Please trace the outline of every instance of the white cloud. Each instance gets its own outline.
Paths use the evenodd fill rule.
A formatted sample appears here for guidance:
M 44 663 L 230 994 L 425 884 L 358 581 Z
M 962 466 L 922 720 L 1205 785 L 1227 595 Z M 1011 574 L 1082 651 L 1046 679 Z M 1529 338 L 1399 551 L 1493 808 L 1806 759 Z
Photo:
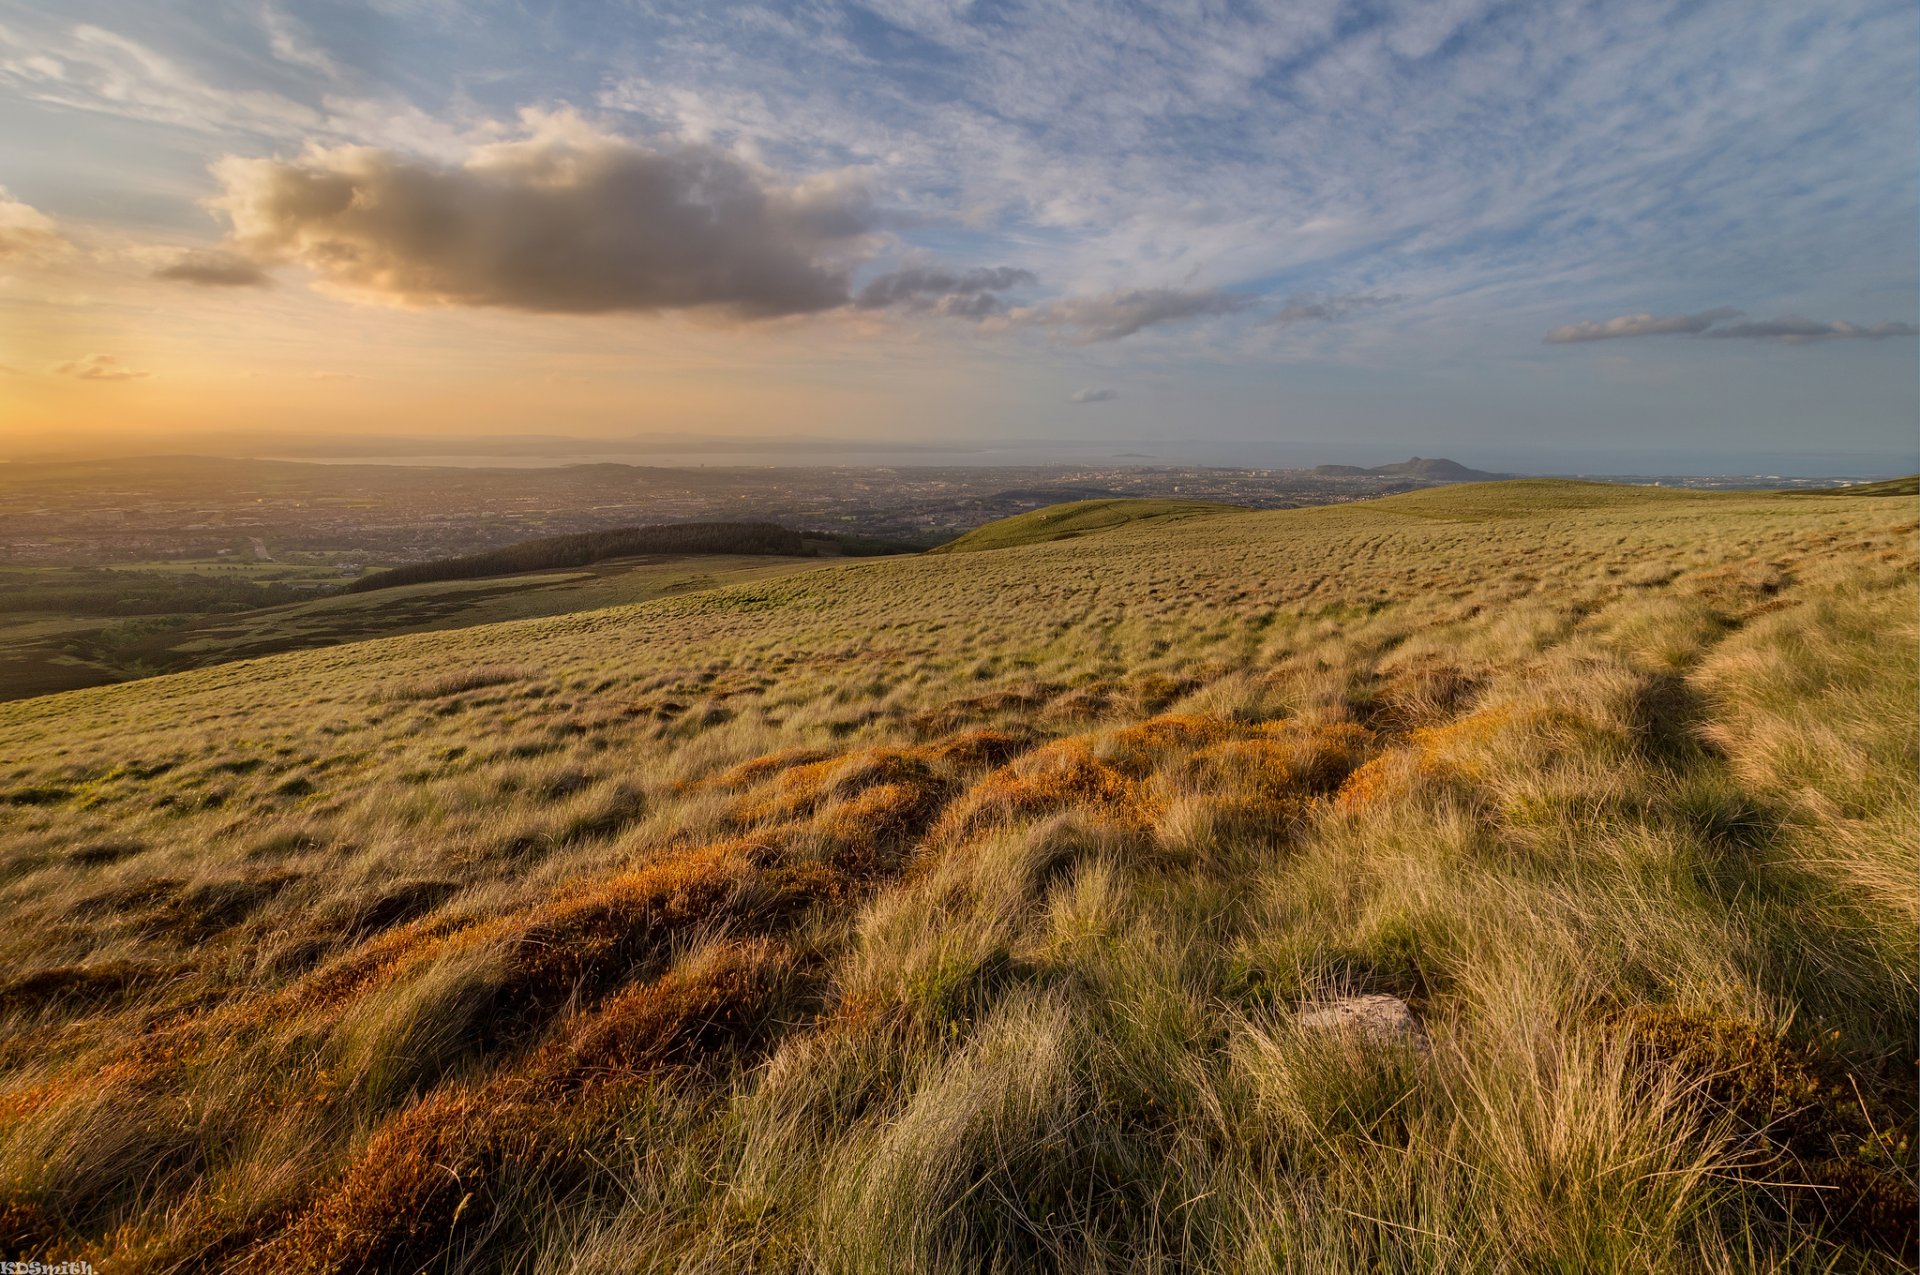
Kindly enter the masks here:
M 1077 404 L 1094 404 L 1112 401 L 1119 397 L 1118 392 L 1110 387 L 1084 387 L 1073 392 L 1070 396 L 1070 402 Z
M 0 260 L 40 258 L 61 254 L 71 246 L 59 232 L 53 220 L 29 205 L 12 197 L 0 186 Z

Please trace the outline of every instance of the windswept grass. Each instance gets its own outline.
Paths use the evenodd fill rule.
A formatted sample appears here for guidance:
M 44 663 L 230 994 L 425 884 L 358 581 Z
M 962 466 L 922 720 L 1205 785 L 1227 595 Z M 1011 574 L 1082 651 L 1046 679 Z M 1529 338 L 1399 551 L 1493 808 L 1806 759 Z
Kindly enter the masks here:
M 615 610 L 361 643 L 1 707 L 0 1257 L 91 1260 L 100 1271 L 1327 1271 L 1883 1271 L 1913 1267 L 1920 826 L 1920 605 L 1911 499 L 1727 496 L 1509 482 L 1324 509 L 1160 520 L 1000 552 L 861 563 Z M 1395 997 L 1405 1031 L 1330 1030 L 1355 995 Z

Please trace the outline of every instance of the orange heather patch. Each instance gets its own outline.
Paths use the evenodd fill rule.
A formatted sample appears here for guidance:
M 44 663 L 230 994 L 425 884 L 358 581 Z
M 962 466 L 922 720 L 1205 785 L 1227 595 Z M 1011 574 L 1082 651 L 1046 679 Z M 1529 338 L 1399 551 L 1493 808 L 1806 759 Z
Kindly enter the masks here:
M 1300 791 L 1323 793 L 1334 789 L 1361 764 L 1374 745 L 1374 736 L 1365 728 L 1348 722 L 1309 726 L 1284 721 L 1263 724 L 1254 737 L 1215 744 L 1201 750 L 1194 760 L 1215 782 L 1273 796 Z
M 1114 732 L 1108 743 L 1108 754 L 1115 764 L 1132 773 L 1147 773 L 1161 756 L 1172 750 L 1189 750 L 1230 738 L 1238 728 L 1224 718 L 1193 714 L 1170 714 L 1152 718 Z
M 724 842 L 679 855 L 604 882 L 592 883 L 535 911 L 530 918 L 512 917 L 471 936 L 474 943 L 499 936 L 508 942 L 509 974 L 501 991 L 502 1009 L 539 1011 L 563 1002 L 581 988 L 596 989 L 623 976 L 644 960 L 662 955 L 672 937 L 696 927 L 769 906 L 771 901 L 752 897 L 751 883 L 771 848 L 758 840 Z
M 1373 803 L 1388 791 L 1393 766 L 1403 766 L 1408 774 L 1423 779 L 1480 778 L 1481 766 L 1452 754 L 1458 746 L 1485 744 L 1517 719 L 1513 706 L 1505 705 L 1477 711 L 1442 726 L 1422 728 L 1411 733 L 1407 747 L 1387 756 L 1378 757 L 1353 771 L 1340 787 L 1335 799 L 1336 808 L 1351 813 Z
M 897 843 L 911 838 L 923 829 L 941 806 L 945 785 L 916 785 L 901 783 L 886 783 L 865 790 L 825 810 L 818 821 L 819 830 L 831 841 L 845 845 L 869 843 Z
M 706 785 L 736 789 L 744 789 L 782 771 L 831 758 L 836 754 L 821 748 L 797 747 L 761 756 L 739 764 L 722 773 L 701 782 Z
M 497 1084 L 435 1093 L 383 1125 L 336 1185 L 320 1197 L 274 1240 L 246 1255 L 236 1268 L 243 1271 L 336 1273 L 417 1268 L 432 1261 L 470 1207 L 482 1219 L 501 1204 L 493 1194 L 504 1174 L 538 1172 L 580 1134 L 566 1122 L 567 1111 L 520 1098 L 509 1085 Z
M 784 769 L 765 790 L 737 802 L 730 816 L 738 825 L 785 821 L 806 816 L 831 797 L 847 798 L 873 787 L 886 784 L 906 784 L 924 788 L 937 783 L 926 760 L 913 750 L 880 747 Z
M 1027 689 L 1010 689 L 991 692 L 979 696 L 951 701 L 938 708 L 918 713 L 909 718 L 909 725 L 923 738 L 953 731 L 969 722 L 1003 713 L 1015 711 L 1029 712 L 1040 707 L 1059 687 L 1041 686 Z
M 1002 765 L 1036 745 L 1036 737 L 1028 732 L 1015 733 L 989 727 L 977 727 L 956 732 L 924 746 L 922 751 L 930 760 L 962 768 Z
M 1094 806 L 1106 819 L 1137 826 L 1150 826 L 1158 810 L 1143 781 L 1093 755 L 1085 736 L 1055 741 L 988 774 L 971 789 L 964 799 L 948 809 L 936 831 L 941 836 L 962 835 L 989 820 L 1053 813 L 1076 806 Z
M 725 945 L 704 955 L 697 965 L 621 992 L 534 1060 L 532 1070 L 538 1081 L 570 1088 L 644 1073 L 665 1065 L 696 1064 L 706 1058 L 760 1043 L 771 1029 L 770 1014 L 796 987 L 799 971 L 795 955 L 784 945 L 766 940 Z
M 720 947 L 694 965 L 620 993 L 535 1056 L 525 1072 L 480 1085 L 439 1091 L 382 1125 L 346 1172 L 272 1241 L 248 1254 L 240 1270 L 338 1273 L 429 1266 L 454 1237 L 462 1217 L 484 1218 L 497 1212 L 515 1179 L 565 1177 L 594 1163 L 586 1146 L 615 1115 L 622 1082 L 642 1080 L 662 1069 L 756 1052 L 778 1035 L 775 1013 L 797 987 L 800 972 L 789 948 L 760 941 Z
M 1383 795 L 1388 786 L 1389 768 L 1395 758 L 1388 756 L 1381 756 L 1367 762 L 1353 771 L 1342 784 L 1334 798 L 1335 807 L 1345 813 L 1353 813 L 1373 803 Z

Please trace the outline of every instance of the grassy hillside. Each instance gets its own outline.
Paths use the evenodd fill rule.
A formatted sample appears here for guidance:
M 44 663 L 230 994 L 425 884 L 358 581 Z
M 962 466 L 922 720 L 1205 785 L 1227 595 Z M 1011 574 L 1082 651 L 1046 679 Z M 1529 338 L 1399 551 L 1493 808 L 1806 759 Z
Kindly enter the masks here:
M 1112 498 L 1084 500 L 1057 504 L 988 523 L 931 552 L 958 553 L 1008 548 L 1073 538 L 1141 522 L 1156 522 L 1223 513 L 1244 512 L 1240 507 L 1220 503 L 1171 499 Z
M 691 556 L 659 555 L 595 563 L 586 568 L 393 586 L 366 593 L 332 594 L 223 613 L 141 616 L 111 621 L 77 615 L 25 613 L 0 621 L 0 700 L 27 697 L 257 656 L 411 632 L 460 629 L 512 619 L 556 615 L 705 590 L 732 583 L 775 578 L 824 565 L 821 558 L 704 554 Z
M 532 539 L 482 553 L 408 564 L 362 576 L 346 587 L 348 592 L 365 592 L 433 582 L 463 580 L 582 567 L 609 560 L 647 556 L 768 556 L 789 558 L 903 551 L 903 546 L 879 545 L 846 537 L 805 534 L 768 522 L 702 522 L 631 527 Z
M 1843 487 L 1813 491 L 1804 494 L 1826 496 L 1832 495 L 1857 496 L 1911 496 L 1920 495 L 1920 475 L 1910 475 L 1902 477 L 1868 483 L 1858 483 Z
M 1162 519 L 1029 547 L 850 564 L 612 610 L 354 643 L 0 707 L 0 1249 L 125 1271 L 1807 1271 L 1904 1269 L 1913 1259 L 1919 687 L 1914 507 L 1906 501 L 1541 488 L 1531 511 L 1507 484 L 1308 510 Z M 1388 1031 L 1324 1026 L 1357 994 L 1389 998 Z

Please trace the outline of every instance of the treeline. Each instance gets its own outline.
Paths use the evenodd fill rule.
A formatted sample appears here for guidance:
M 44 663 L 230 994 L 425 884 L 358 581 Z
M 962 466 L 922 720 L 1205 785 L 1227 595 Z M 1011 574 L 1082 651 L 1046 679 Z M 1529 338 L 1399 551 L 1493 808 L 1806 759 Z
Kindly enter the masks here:
M 61 572 L 37 573 L 24 577 L 0 577 L 0 609 L 15 612 L 100 616 L 132 616 L 186 613 L 223 613 L 244 611 L 318 596 L 316 590 L 275 583 L 257 583 L 195 574 L 78 569 Z
M 649 554 L 811 556 L 819 553 L 823 539 L 834 552 L 848 552 L 836 539 L 810 538 L 776 524 L 763 522 L 705 522 L 634 527 L 534 539 L 487 552 L 402 566 L 364 576 L 347 586 L 348 592 L 363 592 L 391 587 L 588 565 L 603 560 Z

